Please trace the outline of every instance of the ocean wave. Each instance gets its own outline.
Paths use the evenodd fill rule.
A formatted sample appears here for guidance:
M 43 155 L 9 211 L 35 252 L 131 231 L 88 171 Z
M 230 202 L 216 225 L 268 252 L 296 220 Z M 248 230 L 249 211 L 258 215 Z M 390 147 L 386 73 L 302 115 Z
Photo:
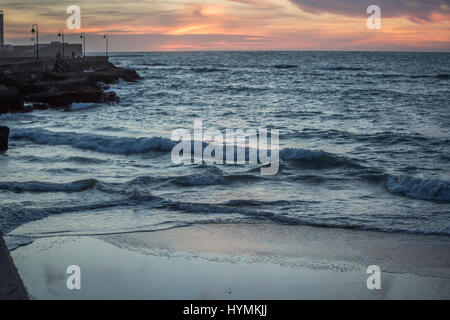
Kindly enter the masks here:
M 365 69 L 360 67 L 341 66 L 332 66 L 334 67 L 330 67 L 320 68 L 320 70 L 333 71 L 361 71 Z
M 356 167 L 362 167 L 354 160 L 350 159 L 320 150 L 314 150 L 298 148 L 283 148 L 285 149 L 277 150 L 279 154 L 279 159 L 288 162 L 294 162 L 299 165 L 317 168 L 323 168 L 343 166 Z M 223 160 L 228 161 L 232 160 L 237 161 L 238 155 L 242 153 L 246 162 L 250 160 L 252 152 L 256 154 L 258 162 L 262 163 L 263 160 L 260 153 L 256 150 L 252 148 L 239 146 L 234 146 L 234 159 L 226 159 L 227 153 L 226 147 L 223 148 Z M 272 157 L 272 150 L 267 151 L 267 157 Z M 208 144 L 203 144 L 203 150 L 207 145 Z M 246 177 L 250 179 L 254 177 Z M 194 150 L 193 145 L 191 150 Z M 268 163 L 264 163 L 266 166 Z
M 342 157 L 320 150 L 315 150 L 292 148 L 286 148 L 279 151 L 279 155 L 281 160 L 288 161 L 294 161 L 301 164 L 318 168 L 336 167 L 340 166 L 361 167 L 356 161 Z
M 4 234 L 8 233 L 22 224 L 29 222 L 43 219 L 49 216 L 54 215 L 76 212 L 95 210 L 135 204 L 130 198 L 124 198 L 119 200 L 103 201 L 79 205 L 56 204 L 51 207 L 24 207 L 20 205 L 5 206 L 0 209 L 0 231 Z
M 34 181 L 26 182 L 0 182 L 0 190 L 5 190 L 15 192 L 74 192 L 78 192 L 86 190 L 92 188 L 97 184 L 97 180 L 93 179 L 87 179 L 66 183 L 55 183 Z
M 279 65 L 274 65 L 273 68 L 280 69 L 285 69 L 298 68 L 298 66 L 297 65 L 281 64 L 277 64 Z
M 431 78 L 446 79 L 450 79 L 450 74 L 435 74 L 431 75 L 412 75 L 408 77 L 410 78 Z
M 61 192 L 81 192 L 90 189 L 95 189 L 101 192 L 126 195 L 140 188 L 151 189 L 155 189 L 165 185 L 190 186 L 200 186 L 223 185 L 246 181 L 264 180 L 265 178 L 261 176 L 243 173 L 244 174 L 225 174 L 219 169 L 215 168 L 214 170 L 210 169 L 205 173 L 177 176 L 140 176 L 126 182 L 106 182 L 95 179 L 87 179 L 64 183 L 58 183 L 34 181 L 22 182 L 0 182 L 0 190 L 2 190 L 19 193 L 24 192 L 42 193 Z
M 293 132 L 285 136 L 290 137 L 298 137 L 311 139 L 313 138 L 328 139 L 336 141 L 336 139 L 340 139 L 352 142 L 356 141 L 360 142 L 382 144 L 384 145 L 389 144 L 401 144 L 420 145 L 424 143 L 440 145 L 448 145 L 450 139 L 438 137 L 427 136 L 417 133 L 412 133 L 389 131 L 383 131 L 372 133 L 359 133 L 346 131 L 327 129 L 329 130 L 313 129 L 305 129 L 300 132 Z
M 281 215 L 277 215 L 273 212 L 261 210 L 256 210 L 241 206 L 237 206 L 229 205 L 227 202 L 215 204 L 205 203 L 196 203 L 177 201 L 166 200 L 162 202 L 164 208 L 172 210 L 195 214 L 199 213 L 208 214 L 237 214 L 242 215 L 249 218 L 254 221 L 263 220 L 273 220 L 282 223 L 291 223 L 297 220 L 295 218 L 291 218 Z
M 174 182 L 178 184 L 189 186 L 204 186 L 222 184 L 226 183 L 226 179 L 223 175 L 207 174 L 205 175 L 191 175 L 179 177 L 174 179 Z
M 286 160 L 311 160 L 330 156 L 330 154 L 320 150 L 317 151 L 313 150 L 305 149 L 289 148 L 285 148 L 280 151 L 280 155 L 281 159 Z
M 450 75 L 448 74 L 443 74 L 421 75 L 413 75 L 394 73 L 381 73 L 377 74 L 369 73 L 358 73 L 351 76 L 357 77 L 378 78 L 394 78 L 415 79 L 429 78 L 444 79 L 449 79 Z
M 239 93 L 246 92 L 244 93 L 257 92 L 270 90 L 272 89 L 268 87 L 256 86 L 236 85 L 226 85 L 228 86 L 214 88 L 215 91 L 220 92 L 224 92 L 229 91 Z
M 28 139 L 38 144 L 55 145 L 69 145 L 81 149 L 86 149 L 101 152 L 115 154 L 121 154 L 144 153 L 150 151 L 170 151 L 177 143 L 167 138 L 158 137 L 144 138 L 118 137 L 99 135 L 71 132 L 54 132 L 43 129 L 35 128 L 29 129 L 13 129 L 11 135 L 11 139 Z
M 124 184 L 127 188 L 135 186 L 153 186 L 157 187 L 169 184 L 174 184 L 179 187 L 202 186 L 223 185 L 249 181 L 266 180 L 263 176 L 245 173 L 239 174 L 225 174 L 219 170 L 216 172 L 210 172 L 180 176 L 166 176 L 160 177 L 144 176 L 136 178 L 131 181 Z M 101 190 L 107 190 L 108 187 L 111 187 L 111 184 L 102 183 L 100 189 Z M 116 186 L 117 191 L 118 186 Z
M 161 66 L 169 66 L 165 63 L 155 62 L 142 62 L 144 63 L 140 63 L 140 65 L 147 66 L 156 66 L 154 67 Z
M 91 103 L 72 103 L 70 109 L 72 111 L 76 111 L 81 110 L 94 108 L 100 106 L 101 106 L 101 104 Z
M 300 205 L 305 204 L 305 202 L 301 200 L 290 201 L 284 200 L 276 200 L 270 201 L 268 200 L 264 201 L 260 200 L 242 199 L 236 199 L 232 200 L 229 200 L 222 203 L 222 205 L 234 207 L 248 207 L 269 206 L 285 206 Z
M 417 93 L 411 91 L 407 92 L 402 92 L 392 89 L 376 89 L 370 88 L 372 89 L 357 89 L 345 90 L 341 92 L 341 99 L 345 100 L 355 98 L 355 97 L 380 96 L 388 98 L 404 97 L 409 98 Z
M 123 196 L 118 199 L 75 205 L 71 205 L 64 202 L 55 204 L 51 207 L 43 208 L 38 208 L 23 207 L 19 205 L 13 205 L 9 207 L 3 207 L 0 211 L 0 231 L 6 234 L 23 224 L 32 221 L 39 220 L 54 215 L 123 207 L 135 208 L 139 206 L 150 210 L 150 208 L 168 211 L 175 211 L 177 215 L 170 214 L 170 221 L 180 225 L 188 225 L 194 223 L 220 223 L 233 221 L 253 223 L 269 221 L 282 224 L 301 225 L 308 225 L 322 227 L 343 228 L 392 232 L 405 232 L 412 233 L 449 235 L 448 228 L 428 230 L 424 230 L 400 224 L 391 225 L 392 217 L 377 215 L 377 219 L 386 219 L 382 224 L 374 224 L 373 220 L 349 216 L 328 216 L 303 214 L 300 212 L 306 212 L 313 202 L 298 200 L 276 200 L 270 201 L 246 199 L 234 199 L 225 201 L 221 203 L 213 203 L 189 202 L 167 199 L 156 196 L 144 188 L 134 187 Z M 13 235 L 22 235 L 14 232 Z
M 216 68 L 203 67 L 199 68 L 195 68 L 191 69 L 192 72 L 197 73 L 205 73 L 220 72 L 224 72 L 228 70 L 226 69 L 220 68 Z
M 81 163 L 88 164 L 86 163 L 93 164 L 97 164 L 104 163 L 107 161 L 102 159 L 87 157 L 77 156 L 74 156 L 67 158 L 66 161 L 73 162 Z
M 70 132 L 54 132 L 43 129 L 35 128 L 29 129 L 13 129 L 11 136 L 12 139 L 28 139 L 38 144 L 59 145 L 69 145 L 81 149 L 87 149 L 105 153 L 120 154 L 144 153 L 150 151 L 171 151 L 178 142 L 165 138 L 160 137 L 142 138 L 120 137 L 109 136 Z M 287 161 L 296 161 L 304 164 L 308 162 L 313 165 L 321 167 L 346 165 L 355 166 L 357 165 L 354 161 L 319 150 L 318 151 L 305 149 L 290 148 L 286 148 L 279 151 L 280 159 Z M 234 158 L 236 161 L 238 152 L 243 150 L 245 154 L 245 161 L 249 160 L 251 149 L 246 147 L 234 147 Z M 179 182 L 189 183 L 190 178 L 185 178 Z M 202 151 L 209 145 L 206 143 L 202 143 Z M 226 156 L 226 147 L 224 147 L 223 156 Z M 194 151 L 194 141 L 190 150 Z
M 398 176 L 388 175 L 386 181 L 386 187 L 388 191 L 415 199 L 428 200 L 443 202 L 450 202 L 450 181 L 426 179 L 416 177 L 406 176 Z

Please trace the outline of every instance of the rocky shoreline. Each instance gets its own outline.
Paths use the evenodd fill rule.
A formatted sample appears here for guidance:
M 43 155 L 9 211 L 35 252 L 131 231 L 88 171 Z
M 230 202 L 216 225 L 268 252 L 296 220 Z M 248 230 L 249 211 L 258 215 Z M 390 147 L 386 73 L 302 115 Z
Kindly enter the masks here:
M 40 73 L 23 74 L 17 75 L 2 73 L 0 75 L 0 114 L 8 113 L 29 112 L 35 109 L 60 108 L 67 108 L 73 103 L 94 103 L 117 102 L 119 99 L 115 92 L 105 92 L 109 85 L 115 83 L 121 79 L 125 81 L 133 82 L 139 80 L 139 76 L 135 70 L 120 68 L 115 66 L 107 60 L 101 67 L 95 70 L 83 71 L 84 70 L 62 72 L 48 71 Z

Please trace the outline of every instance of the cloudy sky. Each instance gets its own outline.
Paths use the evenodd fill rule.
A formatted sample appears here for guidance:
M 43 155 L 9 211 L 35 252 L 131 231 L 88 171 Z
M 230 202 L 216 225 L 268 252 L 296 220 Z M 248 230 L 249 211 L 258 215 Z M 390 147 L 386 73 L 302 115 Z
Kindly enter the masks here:
M 56 41 L 58 29 L 64 27 L 67 18 L 66 7 L 75 4 L 81 8 L 81 30 L 65 30 L 66 40 L 79 42 L 79 32 L 87 32 L 88 51 L 101 51 L 104 47 L 103 33 L 110 33 L 110 47 L 115 51 L 220 50 L 373 50 L 450 51 L 450 0 L 174 0 L 1 0 L 0 7 L 5 13 L 7 43 L 18 44 L 29 44 L 31 24 L 38 23 L 41 41 Z M 369 30 L 366 26 L 366 21 L 369 16 L 366 12 L 367 6 L 377 4 L 381 9 L 381 30 Z

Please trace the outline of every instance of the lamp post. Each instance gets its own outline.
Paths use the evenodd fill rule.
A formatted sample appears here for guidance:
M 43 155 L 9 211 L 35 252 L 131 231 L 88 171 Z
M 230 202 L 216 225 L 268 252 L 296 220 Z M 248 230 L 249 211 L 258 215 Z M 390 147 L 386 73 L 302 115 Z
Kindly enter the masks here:
M 62 39 L 62 54 L 63 58 L 65 57 L 64 42 L 64 31 L 63 29 L 59 29 L 58 32 L 58 37 L 61 37 Z
M 34 24 L 33 23 L 31 32 L 33 35 L 36 34 L 36 56 L 38 62 L 39 60 L 39 28 L 37 24 Z
M 106 34 L 102 37 L 105 39 L 106 39 L 106 56 L 108 56 L 108 52 L 109 40 L 109 36 L 110 35 Z
M 83 57 L 85 57 L 86 53 L 86 36 L 84 32 L 80 34 L 80 38 L 83 39 Z
M 0 10 L 0 47 L 3 47 L 4 45 L 4 15 L 3 10 Z
M 34 42 L 34 37 L 33 37 L 29 40 L 32 42 L 33 50 L 33 56 L 37 55 L 36 54 L 36 50 Z

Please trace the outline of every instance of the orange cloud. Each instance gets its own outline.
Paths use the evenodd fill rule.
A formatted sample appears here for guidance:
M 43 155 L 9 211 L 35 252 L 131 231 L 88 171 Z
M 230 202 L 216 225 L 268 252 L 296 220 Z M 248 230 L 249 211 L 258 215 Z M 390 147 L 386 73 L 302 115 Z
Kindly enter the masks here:
M 395 0 L 382 2 L 392 9 L 387 13 L 382 12 L 382 30 L 367 30 L 366 25 L 367 13 L 358 0 L 168 0 L 154 1 L 132 0 L 79 0 L 77 3 L 82 9 L 82 30 L 66 31 L 68 35 L 73 34 L 73 40 L 80 31 L 92 34 L 91 39 L 97 39 L 95 34 L 112 33 L 113 50 L 121 51 L 166 50 L 382 50 L 431 50 L 450 51 L 450 8 L 439 4 L 442 0 L 418 0 L 424 11 L 404 6 L 405 1 Z M 22 4 L 14 0 L 2 0 L 2 8 L 5 12 L 7 41 L 15 43 L 29 43 L 29 30 L 32 23 L 38 22 L 43 39 L 56 40 L 56 31 L 64 25 L 67 17 L 65 10 L 68 3 L 58 0 L 22 0 Z M 93 40 L 89 47 L 95 50 L 99 46 Z

